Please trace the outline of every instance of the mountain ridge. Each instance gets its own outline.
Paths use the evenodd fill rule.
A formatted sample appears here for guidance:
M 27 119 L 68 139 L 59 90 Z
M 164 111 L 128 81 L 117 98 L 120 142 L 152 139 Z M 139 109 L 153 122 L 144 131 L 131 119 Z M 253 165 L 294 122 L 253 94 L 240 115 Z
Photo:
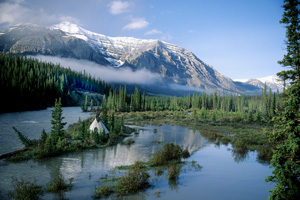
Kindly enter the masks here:
M 277 91 L 282 92 L 284 89 L 284 85 L 283 81 L 282 81 L 276 76 L 268 76 L 259 78 L 241 79 L 234 79 L 234 81 L 239 82 L 246 83 L 251 85 L 256 86 L 260 88 L 264 88 L 266 83 L 267 88 L 271 88 L 273 92 Z
M 139 39 L 131 37 L 111 37 L 89 31 L 69 22 L 64 22 L 59 24 L 48 27 L 41 27 L 33 25 L 18 25 L 0 33 L 0 50 L 23 55 L 46 55 L 87 60 L 89 60 L 101 65 L 119 68 L 130 67 L 133 71 L 142 70 L 147 70 L 151 72 L 160 74 L 167 83 L 175 83 L 180 85 L 192 87 L 202 91 L 211 92 L 218 90 L 232 91 L 238 93 L 247 93 L 249 89 L 246 84 L 237 84 L 231 79 L 221 74 L 211 66 L 204 62 L 191 52 L 183 48 L 160 40 L 148 39 Z M 253 86 L 251 90 L 259 89 Z

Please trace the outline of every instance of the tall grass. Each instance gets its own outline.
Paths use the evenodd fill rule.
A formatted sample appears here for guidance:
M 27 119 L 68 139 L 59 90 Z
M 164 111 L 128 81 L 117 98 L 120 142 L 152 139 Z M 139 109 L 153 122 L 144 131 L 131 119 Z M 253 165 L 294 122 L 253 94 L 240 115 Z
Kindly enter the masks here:
M 44 193 L 42 187 L 37 185 L 36 182 L 37 181 L 32 182 L 26 181 L 21 178 L 19 181 L 16 177 L 12 178 L 12 182 L 14 190 L 14 192 L 9 192 L 9 195 L 12 199 L 17 200 L 39 200 L 43 194 Z
M 143 168 L 143 164 L 142 163 L 137 161 L 128 172 L 125 173 L 125 175 L 121 176 L 116 186 L 118 195 L 124 195 L 129 193 L 133 193 L 145 188 L 149 187 L 149 178 L 150 176 L 148 172 Z

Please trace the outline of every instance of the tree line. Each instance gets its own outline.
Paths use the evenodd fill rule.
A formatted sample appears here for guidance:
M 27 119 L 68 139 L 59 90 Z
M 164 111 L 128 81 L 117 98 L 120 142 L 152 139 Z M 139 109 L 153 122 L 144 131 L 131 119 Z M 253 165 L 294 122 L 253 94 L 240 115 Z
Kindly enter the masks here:
M 77 103 L 71 99 L 70 92 L 76 89 L 108 94 L 111 86 L 100 79 L 91 76 L 91 75 L 84 72 L 77 72 L 73 71 L 69 68 L 64 68 L 59 65 L 57 65 L 47 62 L 42 62 L 36 59 L 5 53 L 0 53 L 0 90 L 3 95 L 1 99 L 3 107 L 1 106 L 0 112 L 6 112 L 26 110 L 43 109 L 47 107 L 52 106 L 56 99 L 61 98 L 63 106 Z
M 134 94 L 127 94 L 125 85 L 124 87 L 120 86 L 118 92 L 116 88 L 109 92 L 108 98 L 104 97 L 105 104 L 107 100 L 107 108 L 119 112 L 142 111 L 164 111 L 166 110 L 177 111 L 189 109 L 210 110 L 226 112 L 235 112 L 257 121 L 270 121 L 275 116 L 278 111 L 282 109 L 283 103 L 281 95 L 278 91 L 274 92 L 265 85 L 260 95 L 225 95 L 224 92 L 216 92 L 209 94 L 205 93 L 199 94 L 194 93 L 183 97 L 169 97 L 147 96 L 136 86 Z

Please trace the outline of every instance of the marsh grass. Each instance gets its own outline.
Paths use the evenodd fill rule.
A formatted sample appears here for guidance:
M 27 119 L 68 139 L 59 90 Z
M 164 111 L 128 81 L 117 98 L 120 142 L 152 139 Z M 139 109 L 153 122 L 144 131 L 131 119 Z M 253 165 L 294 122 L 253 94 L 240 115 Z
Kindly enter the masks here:
M 111 188 L 113 187 L 107 186 L 101 186 L 97 188 L 96 189 L 94 197 L 95 198 L 107 197 L 113 193 L 115 191 Z
M 59 174 L 59 175 L 54 178 L 53 182 L 49 185 L 48 190 L 50 192 L 64 192 L 70 190 L 71 190 L 72 186 L 73 186 L 72 184 L 73 178 L 71 178 L 69 179 L 69 183 L 66 183 L 66 182 L 62 176 L 62 175 Z
M 163 175 L 164 171 L 168 170 L 168 175 L 166 178 L 170 180 L 177 180 L 180 174 L 181 167 L 187 163 L 180 160 L 183 158 L 182 150 L 179 146 L 172 143 L 167 143 L 160 150 L 155 153 L 150 161 L 146 162 L 137 161 L 133 165 L 116 167 L 115 170 L 119 170 L 126 171 L 122 176 L 103 180 L 99 183 L 104 184 L 111 184 L 105 187 L 101 186 L 95 190 L 95 198 L 100 198 L 108 194 L 108 187 L 109 187 L 111 193 L 110 194 L 114 193 L 118 196 L 123 196 L 128 194 L 137 192 L 145 189 L 151 186 L 150 178 L 153 180 L 158 180 L 154 177 L 150 177 L 150 175 L 159 176 Z M 184 154 L 189 154 L 187 150 Z M 149 173 L 150 170 L 153 173 Z M 115 173 L 118 171 L 114 171 Z
M 13 199 L 18 200 L 36 200 L 40 199 L 44 192 L 42 187 L 37 185 L 35 180 L 32 182 L 26 181 L 21 178 L 20 180 L 14 177 L 12 179 L 12 183 L 14 190 L 14 192 L 9 192 L 9 196 Z
M 150 186 L 149 179 L 150 175 L 149 174 L 145 168 L 143 168 L 143 164 L 141 162 L 137 162 L 130 168 L 131 169 L 122 176 L 120 178 L 117 183 L 116 187 L 116 191 L 117 195 L 127 195 L 125 194 L 133 193 L 146 188 Z
M 172 143 L 166 143 L 162 149 L 153 154 L 153 156 L 150 162 L 153 166 L 161 166 L 166 165 L 170 162 L 172 161 L 175 162 L 180 162 L 181 158 L 183 157 L 182 153 L 182 149 L 177 145 L 175 145 Z M 186 156 L 186 153 L 185 154 Z
M 250 151 L 258 151 L 258 159 L 269 161 L 271 160 L 273 147 L 268 140 L 266 132 L 273 130 L 273 124 L 270 122 L 264 122 L 252 120 L 249 121 L 248 117 L 245 113 L 225 112 L 217 111 L 199 110 L 195 111 L 191 108 L 190 110 L 178 111 L 159 111 L 137 112 L 130 114 L 131 120 L 137 123 L 146 124 L 158 125 L 162 123 L 173 125 L 183 126 L 199 130 L 203 136 L 207 138 L 212 143 L 218 145 L 222 144 L 227 145 L 231 143 L 237 157 L 237 153 L 246 154 Z M 163 155 L 157 155 L 157 159 L 158 163 L 163 163 Z M 139 115 L 145 116 L 149 115 L 152 120 L 143 120 Z M 123 117 L 127 118 L 128 113 L 122 113 Z

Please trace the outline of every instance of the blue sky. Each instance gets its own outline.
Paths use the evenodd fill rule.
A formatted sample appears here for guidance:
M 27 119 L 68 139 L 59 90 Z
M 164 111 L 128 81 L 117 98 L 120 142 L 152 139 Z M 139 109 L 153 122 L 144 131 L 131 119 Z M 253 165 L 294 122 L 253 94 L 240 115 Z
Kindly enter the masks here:
M 53 25 L 65 20 L 75 23 L 88 30 L 110 36 L 127 36 L 148 39 L 160 39 L 170 43 L 175 44 L 193 52 L 199 58 L 213 67 L 222 74 L 233 79 L 240 78 L 258 78 L 275 74 L 284 69 L 276 62 L 282 58 L 285 51 L 285 27 L 279 23 L 283 13 L 283 0 L 187 0 L 183 1 L 171 0 L 119 0 L 115 1 L 109 0 L 87 0 L 83 1 L 71 0 L 9 0 L 0 2 L 0 29 L 19 23 L 33 23 L 43 25 Z

